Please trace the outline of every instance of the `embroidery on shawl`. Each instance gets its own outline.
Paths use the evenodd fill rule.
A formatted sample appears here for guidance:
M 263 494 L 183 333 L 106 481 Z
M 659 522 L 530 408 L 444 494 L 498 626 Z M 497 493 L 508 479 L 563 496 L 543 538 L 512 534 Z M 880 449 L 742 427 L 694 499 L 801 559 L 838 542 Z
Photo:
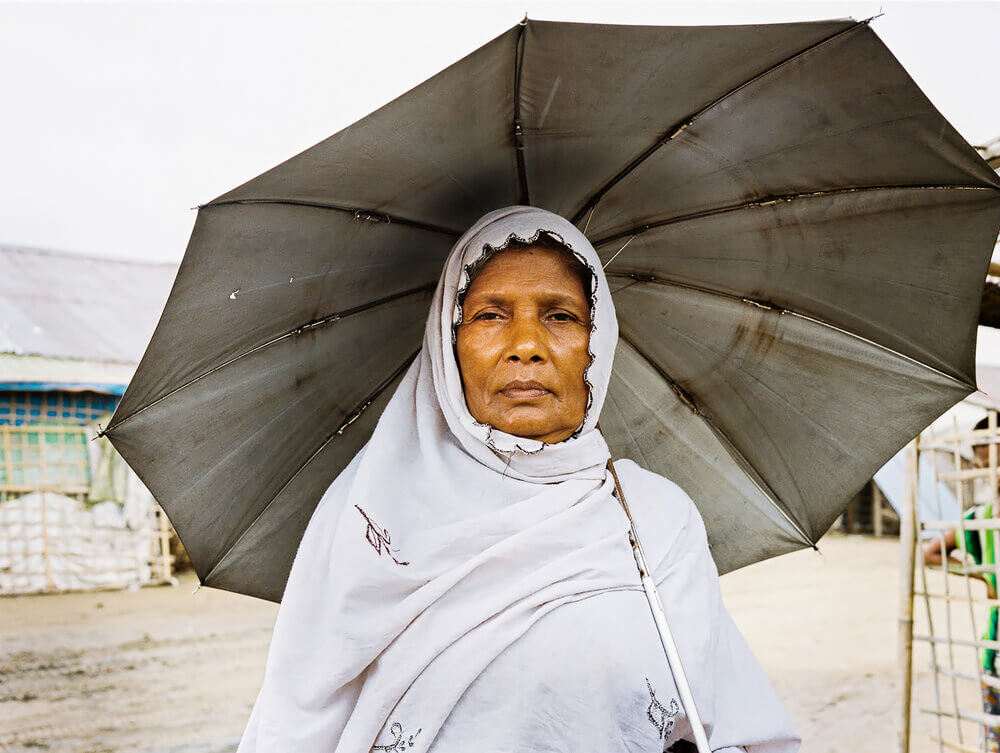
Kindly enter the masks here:
M 379 528 L 365 512 L 361 507 L 355 504 L 356 508 L 366 520 L 367 526 L 365 537 L 375 550 L 380 557 L 384 551 L 397 565 L 405 566 L 410 563 L 407 561 L 401 561 L 394 555 L 400 550 L 391 548 L 391 540 L 390 535 L 387 529 Z
M 394 722 L 391 726 L 389 731 L 394 739 L 389 743 L 385 745 L 373 745 L 372 751 L 401 751 L 415 747 L 415 739 L 423 729 L 419 727 L 416 732 L 407 736 L 404 734 L 403 725 L 398 722 Z
M 650 701 L 647 711 L 647 717 L 657 730 L 659 734 L 659 739 L 666 739 L 672 731 L 674 724 L 674 718 L 679 712 L 679 705 L 675 699 L 671 699 L 667 708 L 656 698 L 655 693 L 648 678 L 645 679 L 650 696 Z

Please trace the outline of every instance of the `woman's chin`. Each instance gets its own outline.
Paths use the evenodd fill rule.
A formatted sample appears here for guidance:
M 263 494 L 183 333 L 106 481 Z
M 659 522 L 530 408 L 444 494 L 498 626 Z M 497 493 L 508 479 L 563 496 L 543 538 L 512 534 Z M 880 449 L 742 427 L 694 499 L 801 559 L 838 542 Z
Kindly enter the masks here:
M 508 434 L 519 437 L 541 441 L 551 444 L 568 438 L 572 433 L 574 429 L 565 427 L 562 422 L 549 420 L 535 416 L 525 416 L 505 416 L 503 420 L 496 422 L 490 422 L 492 426 Z

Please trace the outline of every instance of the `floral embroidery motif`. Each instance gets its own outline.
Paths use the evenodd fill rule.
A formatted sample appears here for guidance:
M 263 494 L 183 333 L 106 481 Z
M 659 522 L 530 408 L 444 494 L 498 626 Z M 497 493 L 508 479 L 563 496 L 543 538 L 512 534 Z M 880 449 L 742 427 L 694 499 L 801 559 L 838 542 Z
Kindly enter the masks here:
M 675 699 L 671 699 L 669 703 L 669 708 L 666 707 L 656 698 L 655 693 L 648 678 L 645 679 L 650 696 L 650 703 L 647 710 L 647 717 L 657 730 L 659 734 L 659 738 L 665 740 L 672 730 L 674 725 L 674 718 L 679 712 L 679 705 Z
M 394 722 L 390 728 L 390 733 L 394 739 L 389 743 L 385 745 L 374 745 L 372 751 L 403 751 L 409 748 L 415 747 L 415 739 L 423 729 L 419 727 L 416 732 L 407 736 L 404 733 L 402 724 L 398 722 Z
M 365 538 L 372 546 L 380 557 L 384 550 L 387 555 L 398 565 L 406 566 L 410 562 L 398 560 L 394 553 L 398 552 L 398 549 L 392 549 L 390 545 L 391 541 L 388 530 L 378 527 L 359 505 L 354 505 L 365 519 L 367 523 Z

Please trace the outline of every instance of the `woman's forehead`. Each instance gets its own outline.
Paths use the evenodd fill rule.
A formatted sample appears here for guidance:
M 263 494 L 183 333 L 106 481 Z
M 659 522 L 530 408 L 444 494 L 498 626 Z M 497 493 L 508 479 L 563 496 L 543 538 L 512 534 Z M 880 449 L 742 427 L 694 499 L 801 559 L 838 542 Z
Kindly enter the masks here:
M 475 270 L 467 291 L 467 296 L 487 296 L 501 293 L 507 296 L 521 292 L 536 295 L 544 294 L 568 296 L 587 302 L 589 297 L 589 287 L 590 271 L 567 250 L 558 250 L 541 247 L 529 246 L 503 250 L 491 255 Z

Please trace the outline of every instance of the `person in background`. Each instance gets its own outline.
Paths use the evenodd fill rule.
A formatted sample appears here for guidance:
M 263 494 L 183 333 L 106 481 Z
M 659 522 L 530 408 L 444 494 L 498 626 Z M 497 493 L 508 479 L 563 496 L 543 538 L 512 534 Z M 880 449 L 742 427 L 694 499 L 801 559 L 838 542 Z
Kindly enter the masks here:
M 960 568 L 969 565 L 969 560 L 976 565 L 995 566 L 998 545 L 998 531 L 994 529 L 966 529 L 962 537 L 953 529 L 928 541 L 923 548 L 924 564 L 931 566 L 942 566 L 942 542 L 945 548 L 949 564 Z M 984 712 L 991 715 L 1000 716 L 1000 680 L 997 669 L 997 650 L 985 647 L 980 652 L 983 680 L 981 685 Z M 973 506 L 963 514 L 964 520 L 977 520 L 992 519 L 996 514 L 1000 484 L 992 500 Z M 985 739 L 983 749 L 989 753 L 1000 753 L 1000 726 L 985 726 L 983 732 Z M 989 463 L 989 443 L 997 441 L 995 436 L 986 441 L 973 445 L 973 463 L 978 468 L 988 467 Z M 998 641 L 998 608 L 992 605 L 988 611 L 986 626 L 982 639 L 990 641 Z M 981 580 L 986 584 L 987 597 L 993 601 L 997 598 L 995 570 L 984 572 L 969 573 L 971 577 Z M 988 428 L 989 416 L 982 418 L 973 428 L 976 432 Z M 962 557 L 953 554 L 957 548 L 962 550 Z

